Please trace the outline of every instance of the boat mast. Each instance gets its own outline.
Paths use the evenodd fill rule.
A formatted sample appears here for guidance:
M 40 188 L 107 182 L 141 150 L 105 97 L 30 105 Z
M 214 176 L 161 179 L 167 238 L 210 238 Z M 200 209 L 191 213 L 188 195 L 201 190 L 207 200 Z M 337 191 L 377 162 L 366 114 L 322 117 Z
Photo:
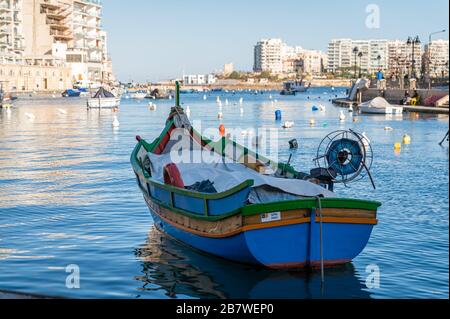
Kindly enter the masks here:
M 174 106 L 179 107 L 180 107 L 180 84 L 177 80 L 175 84 L 176 88 L 176 105 Z

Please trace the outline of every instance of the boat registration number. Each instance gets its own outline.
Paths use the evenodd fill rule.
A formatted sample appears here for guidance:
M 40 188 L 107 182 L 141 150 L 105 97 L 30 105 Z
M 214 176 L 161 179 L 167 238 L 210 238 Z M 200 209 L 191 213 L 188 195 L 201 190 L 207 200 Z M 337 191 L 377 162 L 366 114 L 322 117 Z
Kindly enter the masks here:
M 261 221 L 264 223 L 272 222 L 276 221 L 280 221 L 281 219 L 281 212 L 271 212 L 273 213 L 269 213 L 263 214 L 261 216 Z

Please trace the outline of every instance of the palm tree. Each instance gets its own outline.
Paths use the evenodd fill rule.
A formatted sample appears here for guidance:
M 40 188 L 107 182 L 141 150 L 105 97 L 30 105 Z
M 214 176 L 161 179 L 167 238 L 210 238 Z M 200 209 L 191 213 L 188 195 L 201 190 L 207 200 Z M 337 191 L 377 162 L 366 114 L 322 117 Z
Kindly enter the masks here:
M 354 47 L 353 52 L 353 53 L 355 56 L 355 60 L 354 69 L 355 67 L 354 73 L 355 79 L 357 76 L 357 58 L 359 50 L 358 47 Z
M 359 52 L 358 56 L 359 58 L 359 78 L 363 77 L 362 76 L 362 62 L 363 52 Z

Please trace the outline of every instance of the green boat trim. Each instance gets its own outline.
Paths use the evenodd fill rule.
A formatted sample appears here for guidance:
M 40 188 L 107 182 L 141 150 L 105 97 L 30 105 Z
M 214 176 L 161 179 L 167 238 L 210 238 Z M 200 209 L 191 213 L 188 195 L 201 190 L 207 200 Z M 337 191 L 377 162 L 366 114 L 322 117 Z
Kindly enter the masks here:
M 251 216 L 265 213 L 283 211 L 302 209 L 314 209 L 318 208 L 317 200 L 313 198 L 295 200 L 260 204 L 253 204 L 244 206 L 238 210 L 230 212 L 226 214 L 218 216 L 201 215 L 193 214 L 187 211 L 167 205 L 152 197 L 151 200 L 161 206 L 177 213 L 194 219 L 215 222 L 240 214 L 244 216 Z M 146 173 L 137 157 L 138 153 L 142 146 L 148 151 L 154 150 L 170 128 L 169 124 L 158 139 L 150 144 L 142 139 L 136 146 L 131 157 L 131 162 L 136 174 L 143 178 L 146 182 L 171 193 L 171 197 L 175 193 L 182 195 L 203 199 L 204 201 L 223 198 L 245 188 L 253 185 L 253 181 L 247 181 L 223 193 L 215 194 L 207 194 L 186 190 L 169 185 L 163 184 L 154 180 Z M 375 211 L 381 206 L 380 202 L 361 200 L 342 198 L 322 198 L 321 202 L 322 208 L 338 208 L 357 209 Z M 141 190 L 148 196 L 148 191 L 141 186 Z

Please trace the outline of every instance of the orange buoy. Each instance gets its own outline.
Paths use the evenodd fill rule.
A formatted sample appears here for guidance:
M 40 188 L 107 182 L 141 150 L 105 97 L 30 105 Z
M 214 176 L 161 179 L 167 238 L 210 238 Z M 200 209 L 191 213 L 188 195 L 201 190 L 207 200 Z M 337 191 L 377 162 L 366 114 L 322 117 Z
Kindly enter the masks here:
M 219 130 L 220 136 L 224 137 L 226 133 L 226 130 L 224 125 L 222 123 L 219 127 Z

